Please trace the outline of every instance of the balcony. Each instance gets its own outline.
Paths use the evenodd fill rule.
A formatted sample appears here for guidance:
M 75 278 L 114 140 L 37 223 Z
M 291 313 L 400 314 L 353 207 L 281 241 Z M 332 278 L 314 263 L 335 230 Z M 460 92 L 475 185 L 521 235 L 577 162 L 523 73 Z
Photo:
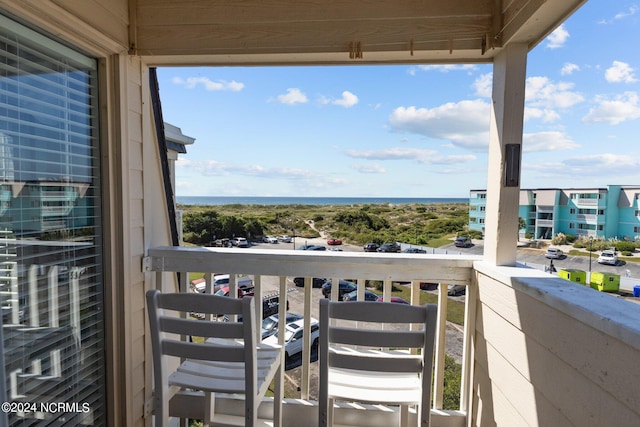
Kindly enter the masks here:
M 150 249 L 143 263 L 145 270 L 156 272 L 156 288 L 169 292 L 188 291 L 188 272 L 231 273 L 230 294 L 235 296 L 236 274 L 246 274 L 254 276 L 256 298 L 275 289 L 300 302 L 305 318 L 317 317 L 317 300 L 322 295 L 306 280 L 304 288 L 293 288 L 290 279 L 297 276 L 356 280 L 362 293 L 366 279 L 383 281 L 383 298 L 388 302 L 393 282 L 408 282 L 411 289 L 411 303 L 419 303 L 419 282 L 466 285 L 462 339 L 460 406 L 454 409 L 443 410 L 444 357 L 447 341 L 446 318 L 449 301 L 445 285 L 437 291 L 439 315 L 434 374 L 432 417 L 432 426 L 503 425 L 637 425 L 640 419 L 640 396 L 635 379 L 640 375 L 640 305 L 526 268 L 496 266 L 474 256 L 358 253 L 339 252 L 315 253 L 287 250 L 162 247 Z M 302 356 L 300 395 L 290 396 L 284 401 L 283 426 L 297 426 L 302 418 L 309 427 L 315 425 L 317 417 L 313 376 L 316 363 L 311 361 L 311 350 L 304 350 Z M 375 405 L 341 405 L 336 411 L 336 422 L 345 426 L 390 426 L 398 408 Z M 174 398 L 172 409 L 183 416 L 202 417 L 200 397 L 193 393 L 182 393 Z M 216 409 L 232 419 L 242 420 L 241 407 L 233 396 L 216 396 Z M 269 405 L 263 405 L 261 417 L 270 418 Z M 305 335 L 303 349 L 309 349 L 309 336 Z M 176 283 L 174 272 L 181 272 Z

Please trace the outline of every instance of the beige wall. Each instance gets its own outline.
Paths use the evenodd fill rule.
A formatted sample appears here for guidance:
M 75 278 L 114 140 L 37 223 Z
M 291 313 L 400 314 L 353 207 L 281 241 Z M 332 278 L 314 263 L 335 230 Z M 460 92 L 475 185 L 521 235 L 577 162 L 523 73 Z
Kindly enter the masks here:
M 637 380 L 640 370 L 636 357 L 640 343 L 640 330 L 637 320 L 640 306 L 533 270 L 489 267 L 480 265 L 478 273 L 479 302 L 477 308 L 472 406 L 474 426 L 571 426 L 636 425 L 640 419 L 640 397 L 637 392 Z M 633 323 L 635 317 L 636 321 L 630 329 L 624 324 Z

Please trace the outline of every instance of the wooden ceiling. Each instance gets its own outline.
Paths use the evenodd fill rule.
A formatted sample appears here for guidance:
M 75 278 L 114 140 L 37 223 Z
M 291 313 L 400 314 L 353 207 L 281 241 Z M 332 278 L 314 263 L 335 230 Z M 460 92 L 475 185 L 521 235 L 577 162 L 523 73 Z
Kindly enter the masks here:
M 152 65 L 249 64 L 425 63 L 466 63 L 489 62 L 508 43 L 525 43 L 532 49 L 587 0 L 179 0 L 130 0 L 130 45 L 132 53 L 145 56 Z

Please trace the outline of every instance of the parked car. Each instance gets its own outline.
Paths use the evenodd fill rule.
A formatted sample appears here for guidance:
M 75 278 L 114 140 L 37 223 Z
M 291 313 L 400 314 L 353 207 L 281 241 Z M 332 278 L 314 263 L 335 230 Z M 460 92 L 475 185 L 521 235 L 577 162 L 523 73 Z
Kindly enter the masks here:
M 368 290 L 365 290 L 364 295 L 364 300 L 367 301 L 379 301 L 380 297 L 376 294 Z M 357 290 L 356 290 L 343 294 L 343 301 L 357 301 Z
M 421 290 L 434 290 L 438 289 L 439 284 L 438 283 L 428 282 L 420 282 L 420 284 L 419 285 Z
M 249 243 L 246 238 L 242 237 L 236 237 L 238 238 L 234 238 L 230 241 L 233 246 L 242 247 L 240 248 L 245 248 L 249 246 Z
M 563 256 L 563 251 L 557 248 L 551 248 L 551 247 L 546 250 L 545 257 L 549 259 L 561 259 Z
M 245 296 L 253 296 L 254 294 L 254 289 L 253 287 L 249 288 L 243 288 L 237 287 L 238 298 L 241 298 Z M 219 290 L 215 292 L 215 295 L 220 296 L 229 296 L 229 285 L 224 285 L 226 286 L 222 286 Z
M 316 277 L 312 278 L 312 287 L 315 288 L 321 288 L 324 283 L 325 283 L 327 279 L 325 278 L 314 278 Z M 295 277 L 293 280 L 294 284 L 298 287 L 303 287 L 304 285 L 304 277 Z
M 462 236 L 455 239 L 454 244 L 457 247 L 470 247 L 472 244 L 471 239 L 467 238 L 469 237 Z
M 325 246 L 317 245 L 310 245 L 312 246 L 307 246 L 305 250 L 310 251 L 326 251 L 327 248 Z
M 451 296 L 457 296 L 464 295 L 466 292 L 466 286 L 460 285 L 449 285 L 448 290 L 448 295 Z
M 617 254 L 615 250 L 604 250 L 598 258 L 597 261 L 599 264 L 617 265 L 618 259 L 618 258 Z
M 219 274 L 213 276 L 212 285 L 213 283 L 213 293 L 216 293 L 220 288 L 224 287 L 228 287 L 230 276 L 229 274 Z M 252 288 L 254 287 L 253 278 L 246 276 L 244 277 L 238 277 L 236 281 L 238 288 L 243 289 Z M 204 293 L 206 288 L 206 284 L 204 280 L 197 282 L 194 286 L 194 292 Z
M 285 348 L 285 360 L 288 361 L 293 356 L 302 352 L 303 347 L 303 333 L 304 319 L 299 319 L 299 320 L 289 323 L 285 327 L 285 334 L 284 338 Z M 317 350 L 319 339 L 319 323 L 316 319 L 312 318 L 310 319 L 311 333 L 310 341 L 312 350 Z M 265 343 L 274 345 L 278 344 L 278 331 L 264 340 Z
M 276 244 L 278 243 L 278 239 L 276 237 L 269 235 L 265 235 L 267 236 L 263 236 L 262 241 L 265 243 Z
M 399 244 L 395 243 L 386 243 L 382 245 L 377 249 L 377 252 L 393 253 L 397 253 L 401 252 L 401 248 Z
M 290 243 L 292 242 L 292 238 L 290 236 L 286 235 L 282 235 L 277 237 L 277 240 L 284 243 Z
M 268 337 L 272 335 L 278 331 L 279 318 L 279 314 L 274 314 L 267 317 L 262 321 L 261 332 L 261 336 L 263 340 Z M 285 320 L 286 324 L 294 322 L 303 318 L 303 316 L 299 314 L 287 312 Z
M 339 283 L 338 296 L 338 300 L 341 301 L 343 300 L 343 295 L 347 293 L 351 292 L 357 289 L 356 284 L 344 280 L 340 280 Z M 332 284 L 331 280 L 327 280 L 322 286 L 322 293 L 325 298 L 331 298 L 331 292 Z
M 333 238 L 334 239 L 328 239 L 327 242 L 328 245 L 340 245 L 342 244 L 342 240 L 341 239 L 337 239 Z
M 411 247 L 401 251 L 404 253 L 412 253 L 421 254 L 425 254 L 428 252 L 424 249 L 420 248 Z
M 377 249 L 381 246 L 376 243 L 371 242 L 366 244 L 365 244 L 363 248 L 365 252 L 376 252 L 377 250 Z

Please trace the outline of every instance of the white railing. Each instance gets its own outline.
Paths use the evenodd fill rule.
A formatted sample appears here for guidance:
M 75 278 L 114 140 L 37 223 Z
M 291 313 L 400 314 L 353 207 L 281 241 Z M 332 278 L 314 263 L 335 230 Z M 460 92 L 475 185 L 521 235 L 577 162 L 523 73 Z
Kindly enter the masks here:
M 439 310 L 434 375 L 432 418 L 435 426 L 445 423 L 439 418 L 447 418 L 447 425 L 466 425 L 466 414 L 469 409 L 470 359 L 470 344 L 475 325 L 475 292 L 469 292 L 465 302 L 460 401 L 458 410 L 443 411 L 443 398 L 448 296 L 447 285 L 473 286 L 473 262 L 481 258 L 477 256 L 425 254 L 391 254 L 348 252 L 311 252 L 288 250 L 257 249 L 164 247 L 150 249 L 144 264 L 145 271 L 156 271 L 156 288 L 166 292 L 189 291 L 188 280 L 189 272 L 205 273 L 208 291 L 212 289 L 211 278 L 213 273 L 230 273 L 229 295 L 237 295 L 237 275 L 253 275 L 256 299 L 260 300 L 266 291 L 279 290 L 281 296 L 287 294 L 291 298 L 295 292 L 287 292 L 291 287 L 291 279 L 295 277 L 305 277 L 302 300 L 305 321 L 309 324 L 311 317 L 316 316 L 318 293 L 313 291 L 311 277 L 327 277 L 337 284 L 341 278 L 357 282 L 360 299 L 364 293 L 365 280 L 374 280 L 383 282 L 383 300 L 390 301 L 392 282 L 410 283 L 412 304 L 420 304 L 420 282 L 441 284 L 437 293 Z M 306 327 L 303 339 L 302 374 L 299 402 L 306 406 L 313 402 L 310 391 L 311 361 L 310 331 Z M 167 274 L 172 272 L 181 273 L 177 289 L 174 279 Z M 357 425 L 376 425 L 365 417 Z M 256 304 L 257 319 L 261 319 L 262 304 Z M 332 286 L 332 299 L 337 299 L 338 286 Z M 280 337 L 284 337 L 284 322 L 280 322 Z M 285 304 L 280 303 L 280 317 L 284 316 Z M 283 414 L 287 416 L 287 404 Z M 299 409 L 291 409 L 292 414 Z

